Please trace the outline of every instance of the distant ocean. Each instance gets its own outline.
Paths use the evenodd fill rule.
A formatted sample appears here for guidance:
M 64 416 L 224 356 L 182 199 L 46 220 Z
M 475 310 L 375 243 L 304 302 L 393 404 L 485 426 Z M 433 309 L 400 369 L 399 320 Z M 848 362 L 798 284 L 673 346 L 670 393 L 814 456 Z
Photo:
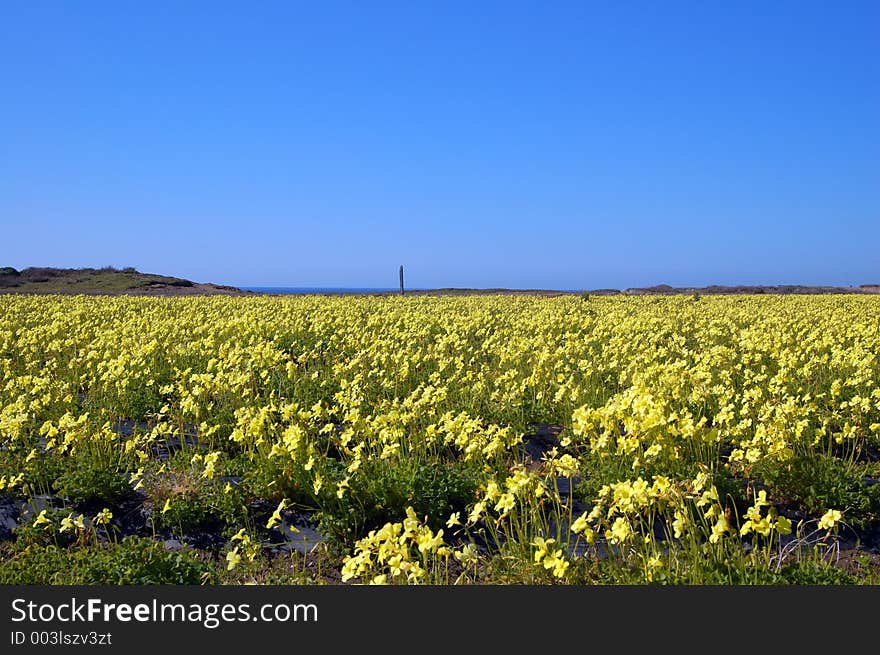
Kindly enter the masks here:
M 347 288 L 325 287 L 238 287 L 244 290 L 270 294 L 298 295 L 317 294 L 358 294 L 385 293 L 399 291 L 399 288 Z

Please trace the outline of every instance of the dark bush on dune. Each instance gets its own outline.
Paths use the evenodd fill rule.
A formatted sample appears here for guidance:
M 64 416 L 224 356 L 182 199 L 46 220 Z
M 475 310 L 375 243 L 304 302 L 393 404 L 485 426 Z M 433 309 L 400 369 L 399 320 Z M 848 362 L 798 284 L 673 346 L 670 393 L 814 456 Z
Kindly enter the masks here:
M 18 271 L 11 267 L 0 267 L 0 288 L 6 288 L 19 286 L 20 282 L 19 280 L 20 276 Z
M 63 274 L 62 270 L 44 267 L 31 267 L 21 271 L 20 275 L 28 280 L 35 281 L 38 279 L 48 279 L 52 277 L 56 277 Z

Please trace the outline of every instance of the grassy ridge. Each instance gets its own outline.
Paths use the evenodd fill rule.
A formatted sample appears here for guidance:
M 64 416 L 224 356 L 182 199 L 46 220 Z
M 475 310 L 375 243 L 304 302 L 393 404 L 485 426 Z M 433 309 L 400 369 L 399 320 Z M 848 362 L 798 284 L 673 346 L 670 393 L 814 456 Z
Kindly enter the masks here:
M 180 278 L 139 272 L 133 268 L 117 269 L 112 267 L 68 269 L 33 267 L 19 271 L 10 267 L 2 267 L 0 271 L 0 293 L 121 295 L 126 294 L 165 295 L 200 295 L 236 292 L 234 288 L 208 284 L 199 284 Z

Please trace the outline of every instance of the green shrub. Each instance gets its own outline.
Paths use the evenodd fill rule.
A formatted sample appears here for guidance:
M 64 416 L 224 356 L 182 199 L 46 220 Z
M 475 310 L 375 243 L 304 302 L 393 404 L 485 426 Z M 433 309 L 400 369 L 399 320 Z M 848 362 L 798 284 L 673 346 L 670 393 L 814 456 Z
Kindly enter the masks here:
M 205 479 L 200 473 L 189 468 L 173 468 L 162 473 L 155 472 L 145 477 L 143 489 L 152 509 L 152 519 L 156 528 L 169 530 L 178 535 L 184 535 L 191 532 L 231 527 L 240 524 L 246 516 L 247 511 L 241 487 L 226 484 L 217 479 Z
M 807 561 L 792 564 L 783 568 L 780 573 L 780 577 L 786 584 L 799 585 L 853 585 L 859 583 L 859 579 L 843 569 L 826 562 Z
M 103 467 L 91 461 L 70 462 L 53 484 L 54 490 L 61 495 L 66 497 L 74 504 L 100 502 L 106 504 L 115 504 L 130 497 L 134 494 L 134 490 L 125 477 L 117 470 Z
M 83 585 L 106 584 L 112 585 L 197 584 L 213 581 L 216 572 L 213 564 L 189 550 L 170 552 L 165 549 L 163 544 L 146 538 L 129 537 L 116 544 L 104 544 L 72 549 L 62 548 L 56 545 L 40 546 L 31 544 L 22 546 L 7 544 L 0 548 L 0 585 Z
M 27 461 L 29 449 L 0 449 L 0 476 L 4 475 L 8 478 L 14 478 L 20 473 L 24 473 L 21 485 L 15 491 L 33 494 L 48 494 L 53 492 L 53 482 L 67 469 L 68 465 L 65 458 L 53 453 L 39 453 Z
M 232 460 L 228 469 L 232 473 L 241 475 L 241 487 L 245 492 L 253 497 L 275 502 L 285 498 L 294 505 L 305 506 L 315 506 L 317 496 L 313 490 L 313 473 L 305 470 L 302 462 L 256 454 L 252 460 L 241 454 Z
M 42 513 L 29 511 L 20 517 L 20 521 L 13 531 L 15 542 L 18 546 L 53 546 L 66 547 L 74 543 L 77 535 L 71 531 L 59 533 L 58 528 L 63 517 L 70 515 L 71 509 L 56 508 L 48 507 L 42 516 L 52 524 L 34 524 L 34 520 Z
M 407 507 L 412 507 L 419 517 L 427 517 L 427 522 L 434 530 L 443 528 L 451 513 L 455 511 L 464 512 L 467 505 L 474 500 L 477 485 L 475 476 L 464 465 L 439 462 L 417 462 L 411 463 L 378 459 L 365 461 L 355 476 L 350 477 L 350 487 L 341 500 L 337 499 L 332 484 L 326 496 L 319 500 L 320 508 L 318 514 L 322 531 L 346 544 L 363 536 L 371 529 L 380 527 L 387 522 L 398 521 L 405 516 Z
M 870 485 L 865 482 L 866 471 L 864 465 L 848 462 L 832 456 L 812 453 L 804 456 L 799 456 L 785 462 L 759 466 L 755 473 L 760 476 L 771 490 L 772 495 L 795 504 L 808 515 L 819 516 L 829 509 L 843 510 L 846 522 L 860 528 L 880 518 L 880 485 Z

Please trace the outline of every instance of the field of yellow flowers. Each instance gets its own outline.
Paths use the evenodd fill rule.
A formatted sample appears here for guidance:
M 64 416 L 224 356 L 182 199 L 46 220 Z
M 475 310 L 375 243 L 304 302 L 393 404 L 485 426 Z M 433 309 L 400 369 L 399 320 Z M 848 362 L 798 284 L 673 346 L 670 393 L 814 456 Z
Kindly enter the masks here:
M 507 584 L 810 584 L 877 583 L 880 540 L 880 296 L 537 297 L 514 296 L 208 297 L 179 298 L 0 296 L 0 583 L 269 583 Z

